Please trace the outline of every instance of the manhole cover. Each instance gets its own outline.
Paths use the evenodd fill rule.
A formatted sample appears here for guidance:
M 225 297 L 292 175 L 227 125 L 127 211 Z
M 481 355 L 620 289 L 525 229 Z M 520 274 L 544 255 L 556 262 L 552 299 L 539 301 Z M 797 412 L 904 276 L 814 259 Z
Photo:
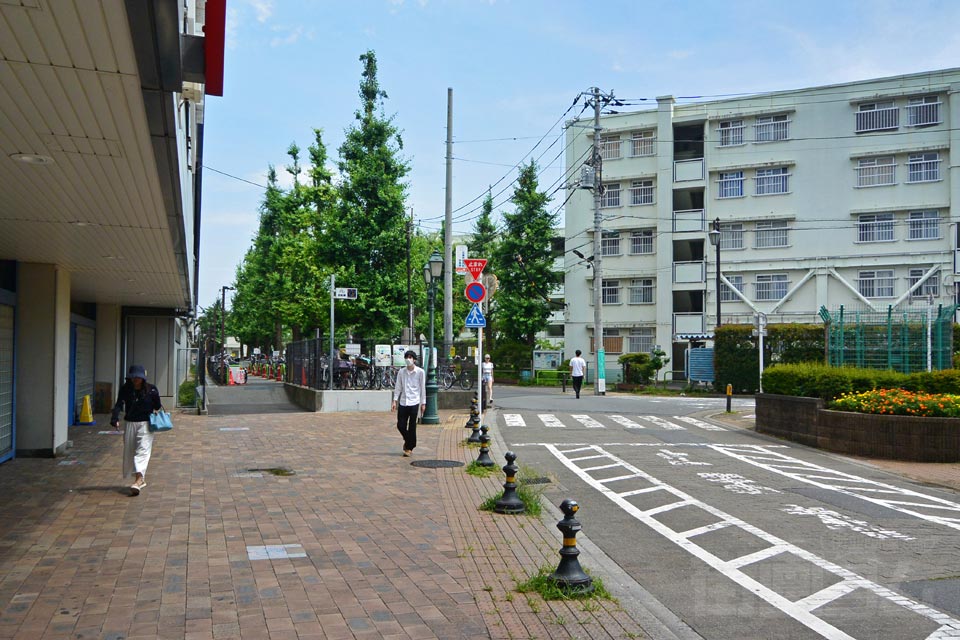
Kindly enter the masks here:
M 551 483 L 550 478 L 546 477 L 533 477 L 535 478 L 524 479 L 520 480 L 520 484 L 536 485 L 537 484 L 547 484 Z
M 441 468 L 458 467 L 465 466 L 463 462 L 452 460 L 419 460 L 411 463 L 412 466 L 426 468 Z

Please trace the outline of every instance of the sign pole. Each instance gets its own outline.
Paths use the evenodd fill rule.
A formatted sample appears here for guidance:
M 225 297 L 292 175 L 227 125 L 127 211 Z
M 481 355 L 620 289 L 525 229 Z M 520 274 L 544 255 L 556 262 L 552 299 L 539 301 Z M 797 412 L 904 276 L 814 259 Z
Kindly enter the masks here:
M 336 364 L 334 358 L 334 339 L 335 323 L 334 319 L 335 305 L 335 274 L 331 273 L 330 280 L 330 336 L 329 340 L 330 352 L 330 361 L 328 364 L 329 384 L 329 388 L 332 392 L 334 388 L 334 365 Z
M 483 328 L 478 328 L 478 347 L 477 351 L 478 365 L 478 391 L 479 417 L 480 423 L 482 426 L 486 399 L 484 395 L 482 386 L 483 382 L 482 378 L 483 352 L 482 340 L 483 336 Z

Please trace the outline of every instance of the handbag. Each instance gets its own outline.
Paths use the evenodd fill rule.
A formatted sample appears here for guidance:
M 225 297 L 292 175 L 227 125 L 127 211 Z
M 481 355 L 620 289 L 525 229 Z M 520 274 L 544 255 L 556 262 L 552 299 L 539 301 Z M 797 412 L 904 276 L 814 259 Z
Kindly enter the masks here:
M 155 413 L 151 413 L 149 419 L 149 432 L 155 432 L 170 431 L 173 427 L 171 418 L 169 413 L 162 409 Z

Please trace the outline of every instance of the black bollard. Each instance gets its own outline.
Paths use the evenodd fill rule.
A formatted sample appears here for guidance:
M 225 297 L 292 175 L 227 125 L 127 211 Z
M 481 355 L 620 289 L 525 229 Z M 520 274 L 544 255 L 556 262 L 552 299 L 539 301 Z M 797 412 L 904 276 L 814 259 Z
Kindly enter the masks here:
M 515 462 L 517 455 L 509 451 L 505 455 L 507 463 L 502 469 L 506 476 L 506 481 L 503 486 L 504 488 L 503 496 L 497 501 L 494 507 L 494 511 L 498 513 L 509 514 L 517 514 L 525 512 L 525 505 L 518 495 L 517 490 L 516 475 L 518 468 Z
M 470 435 L 467 439 L 468 443 L 481 443 L 481 429 L 480 424 L 478 419 L 472 419 L 472 426 L 471 424 L 472 431 Z
M 489 451 L 489 443 L 491 438 L 488 434 L 489 427 L 487 425 L 483 425 L 479 428 L 482 433 L 479 439 L 481 443 L 480 451 L 476 461 L 479 466 L 486 467 L 495 467 L 495 462 L 490 458 Z
M 570 499 L 566 499 L 559 506 L 565 517 L 557 523 L 557 527 L 563 535 L 563 545 L 560 551 L 561 559 L 557 569 L 549 577 L 557 586 L 564 590 L 581 594 L 591 593 L 594 588 L 592 580 L 583 570 L 578 559 L 580 553 L 576 545 L 576 535 L 582 528 L 580 522 L 574 517 L 579 508 L 578 503 Z

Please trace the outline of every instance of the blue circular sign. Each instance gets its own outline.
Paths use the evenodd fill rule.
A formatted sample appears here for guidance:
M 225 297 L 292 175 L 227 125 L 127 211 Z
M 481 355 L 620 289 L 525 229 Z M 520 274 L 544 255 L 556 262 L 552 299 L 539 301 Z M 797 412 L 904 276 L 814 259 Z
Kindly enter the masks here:
M 481 302 L 486 297 L 486 288 L 481 282 L 475 281 L 467 285 L 464 292 L 467 299 L 472 302 L 477 303 Z

